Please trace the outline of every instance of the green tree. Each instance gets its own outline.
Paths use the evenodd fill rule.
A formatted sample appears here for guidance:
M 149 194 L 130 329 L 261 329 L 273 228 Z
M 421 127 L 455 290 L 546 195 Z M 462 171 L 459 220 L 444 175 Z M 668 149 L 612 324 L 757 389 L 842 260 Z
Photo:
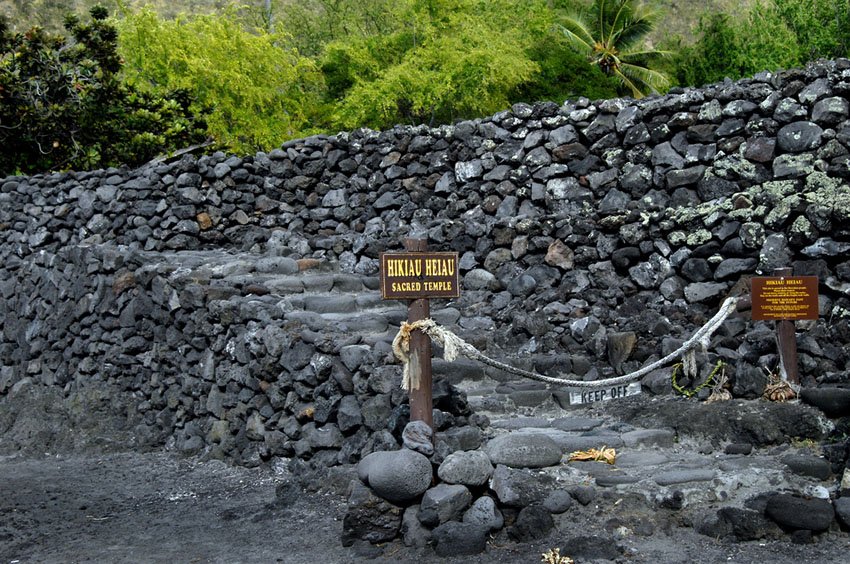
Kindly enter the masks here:
M 204 140 L 205 123 L 189 110 L 189 100 L 185 93 L 164 96 L 140 93 L 122 83 L 118 74 L 122 66 L 116 50 L 116 30 L 107 20 L 107 10 L 95 6 L 91 11 L 91 23 L 81 23 L 77 17 L 69 17 L 65 25 L 72 38 L 51 34 L 36 27 L 22 34 L 10 31 L 4 19 L 0 24 L 0 147 L 0 174 L 31 173 L 70 168 L 84 169 L 125 164 L 140 164 L 161 153 Z
M 372 0 L 368 1 L 354 0 L 291 0 L 280 5 L 276 12 L 278 21 L 292 41 L 291 45 L 301 53 L 308 56 L 319 56 L 326 45 L 334 41 L 354 40 L 391 33 L 398 29 L 400 8 L 409 3 L 405 0 Z
M 445 123 L 457 119 L 484 115 L 509 106 L 509 92 L 533 76 L 539 67 L 525 54 L 518 29 L 495 29 L 496 9 L 504 8 L 499 1 L 483 2 L 472 0 L 411 1 L 399 15 L 399 25 L 394 31 L 383 35 L 333 42 L 326 47 L 323 64 L 331 96 L 340 96 L 334 117 L 335 123 L 344 127 L 369 126 L 386 127 L 398 122 L 419 123 Z
M 770 4 L 776 13 L 793 33 L 801 50 L 801 57 L 805 60 L 812 60 L 822 57 L 826 58 L 843 57 L 850 55 L 850 3 L 846 0 L 771 0 Z
M 233 9 L 217 15 L 182 16 L 168 21 L 147 8 L 137 13 L 127 13 L 118 23 L 120 35 L 120 51 L 126 63 L 124 72 L 130 82 L 143 90 L 184 89 L 192 93 L 199 107 L 210 107 L 209 134 L 224 146 L 236 151 L 247 152 L 273 147 L 290 138 L 314 131 L 316 100 L 321 97 L 322 88 L 321 75 L 312 60 L 287 47 L 285 36 L 260 29 L 246 30 L 246 21 Z
M 747 11 L 734 17 L 723 14 L 713 14 L 703 19 L 699 27 L 700 37 L 693 45 L 680 50 L 676 63 L 677 78 L 681 84 L 700 85 L 728 77 L 735 79 L 762 71 L 801 66 L 807 62 L 821 57 L 830 58 L 850 55 L 850 4 L 845 0 L 759 0 Z
M 735 79 L 751 75 L 764 70 L 774 70 L 801 65 L 804 61 L 797 36 L 788 26 L 771 2 L 759 2 L 741 17 L 734 19 L 723 14 L 716 14 L 700 23 L 700 38 L 693 46 L 682 49 L 678 55 L 676 64 L 679 83 L 689 85 L 701 85 L 717 81 L 727 77 Z
M 639 98 L 649 93 L 663 90 L 669 86 L 669 78 L 664 74 L 648 67 L 654 58 L 666 56 L 670 53 L 646 47 L 645 39 L 655 25 L 657 14 L 646 8 L 642 3 L 632 0 L 595 0 L 589 9 L 582 13 L 573 13 L 564 17 L 561 29 L 573 49 L 582 54 L 605 74 L 614 77 L 629 90 L 632 95 Z

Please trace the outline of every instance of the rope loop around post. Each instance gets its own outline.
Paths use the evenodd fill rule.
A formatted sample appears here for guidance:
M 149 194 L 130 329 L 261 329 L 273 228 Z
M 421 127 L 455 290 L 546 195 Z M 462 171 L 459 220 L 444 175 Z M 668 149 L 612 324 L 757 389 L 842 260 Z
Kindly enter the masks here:
M 572 380 L 545 376 L 532 371 L 520 369 L 486 356 L 473 346 L 449 330 L 438 325 L 433 319 L 429 318 L 410 323 L 403 322 L 391 346 L 395 355 L 403 364 L 403 388 L 408 391 L 418 388 L 419 382 L 412 382 L 409 368 L 410 360 L 410 333 L 420 329 L 443 348 L 445 361 L 453 362 L 460 354 L 473 360 L 477 360 L 489 366 L 523 377 L 551 384 L 572 387 L 596 387 L 622 384 L 636 380 L 654 370 L 670 363 L 682 356 L 686 364 L 695 364 L 694 352 L 698 349 L 705 351 L 710 343 L 710 338 L 719 328 L 728 316 L 735 311 L 739 298 L 730 296 L 723 303 L 717 313 L 676 350 L 660 359 L 626 375 L 595 381 Z

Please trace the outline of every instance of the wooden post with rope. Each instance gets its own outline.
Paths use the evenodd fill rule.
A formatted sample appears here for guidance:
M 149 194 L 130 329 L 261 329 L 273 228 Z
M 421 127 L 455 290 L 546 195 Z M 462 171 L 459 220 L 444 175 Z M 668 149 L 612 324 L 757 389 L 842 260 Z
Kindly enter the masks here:
M 814 276 L 793 276 L 793 269 L 788 267 L 774 269 L 773 277 L 753 277 L 752 282 L 752 320 L 776 320 L 777 345 L 780 359 L 780 368 L 781 379 L 797 387 L 800 383 L 795 324 L 795 320 L 817 320 L 819 315 L 818 298 L 818 278 Z
M 781 319 L 776 321 L 777 343 L 780 360 L 780 371 L 788 382 L 796 385 L 800 385 L 798 355 L 797 348 L 795 326 L 795 322 L 789 319 Z M 792 268 L 784 267 L 774 269 L 774 276 L 784 277 L 788 277 L 792 276 L 793 272 Z
M 422 331 L 417 329 L 411 332 L 410 341 L 410 361 L 411 381 L 419 381 L 419 386 L 410 390 L 410 400 L 411 420 L 424 422 L 433 429 L 432 404 L 432 360 L 431 339 Z M 427 297 L 408 301 L 408 322 L 413 323 L 430 317 L 430 301 Z M 409 238 L 404 241 L 407 252 L 427 252 L 427 239 L 422 239 Z
M 410 349 L 405 362 L 403 385 L 408 391 L 410 399 L 411 420 L 423 421 L 433 429 L 432 402 L 432 390 L 431 337 L 419 327 L 409 327 L 415 323 L 430 320 L 430 298 L 451 298 L 459 296 L 458 254 L 447 252 L 428 252 L 427 239 L 412 237 L 404 239 L 405 253 L 381 253 L 381 290 L 383 299 L 408 301 L 408 322 L 402 326 L 401 331 L 409 341 L 404 347 Z

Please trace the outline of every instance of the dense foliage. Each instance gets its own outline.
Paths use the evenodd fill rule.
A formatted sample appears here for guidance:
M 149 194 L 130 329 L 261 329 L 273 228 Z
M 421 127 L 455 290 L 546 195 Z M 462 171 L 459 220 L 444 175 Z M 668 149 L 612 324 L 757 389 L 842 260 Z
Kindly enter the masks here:
M 228 11 L 215 16 L 207 15 L 171 20 L 163 18 L 147 8 L 139 12 L 127 14 L 118 24 L 121 35 L 121 53 L 126 63 L 124 71 L 130 83 L 145 91 L 155 92 L 161 89 L 185 89 L 192 92 L 200 107 L 212 107 L 208 121 L 210 134 L 224 147 L 243 153 L 275 146 L 284 140 L 310 132 L 312 128 L 311 112 L 316 110 L 315 102 L 321 95 L 321 78 L 313 61 L 287 46 L 283 35 L 246 27 L 238 11 Z
M 850 52 L 850 4 L 845 0 L 759 0 L 750 10 L 733 18 L 724 14 L 713 14 L 705 18 L 700 25 L 701 38 L 693 45 L 681 49 L 676 65 L 677 78 L 681 84 L 700 85 L 728 77 L 733 79 L 754 74 L 760 71 L 794 67 L 821 57 L 828 58 L 847 56 Z
M 69 17 L 65 23 L 71 38 L 47 33 L 36 27 L 25 33 L 12 33 L 4 19 L 0 24 L 0 148 L 0 174 L 28 173 L 67 168 L 83 169 L 124 164 L 140 164 L 163 152 L 195 143 L 205 138 L 205 123 L 189 110 L 189 98 L 186 92 L 166 94 L 142 93 L 124 84 L 119 77 L 121 63 L 117 53 L 117 32 L 106 19 L 106 10 L 97 7 L 92 9 L 90 23 L 83 23 L 75 17 Z
M 361 9 L 356 2 L 337 1 L 334 5 L 347 4 L 346 18 L 340 20 L 325 0 L 321 11 L 314 12 L 313 32 L 302 38 L 306 49 L 317 50 L 317 41 L 325 40 L 319 55 L 327 87 L 327 103 L 334 108 L 331 118 L 331 126 L 346 128 L 362 125 L 386 127 L 396 123 L 446 123 L 457 119 L 481 116 L 506 108 L 513 102 L 547 99 L 561 100 L 579 95 L 612 96 L 616 94 L 616 84 L 582 58 L 573 53 L 555 26 L 560 13 L 555 3 L 537 0 L 405 0 L 388 3 L 377 13 L 372 5 Z

